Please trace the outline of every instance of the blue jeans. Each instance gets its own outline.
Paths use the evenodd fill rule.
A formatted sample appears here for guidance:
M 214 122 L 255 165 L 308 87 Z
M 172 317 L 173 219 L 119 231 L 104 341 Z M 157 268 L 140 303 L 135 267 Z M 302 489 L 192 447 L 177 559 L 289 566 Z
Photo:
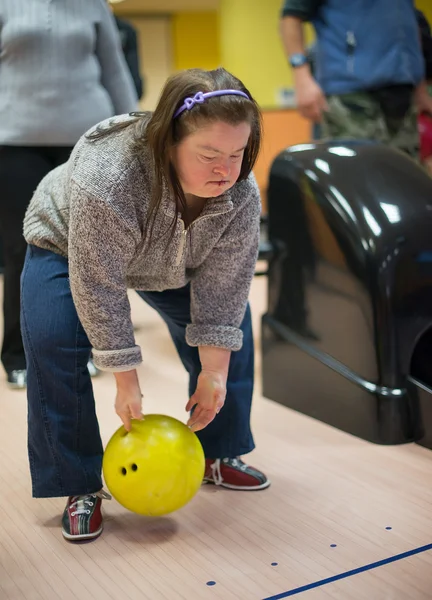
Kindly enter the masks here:
M 101 477 L 103 450 L 96 413 L 91 379 L 87 367 L 91 351 L 91 345 L 78 317 L 71 294 L 68 275 L 68 261 L 60 255 L 29 245 L 21 280 L 21 325 L 27 364 L 28 408 L 28 452 L 34 497 L 58 497 L 94 493 L 103 487 Z M 250 310 L 248 305 L 242 326 L 244 340 L 242 349 L 231 354 L 225 405 L 213 422 L 197 434 L 201 441 L 207 458 L 233 457 L 245 454 L 255 449 L 250 427 L 250 413 L 253 389 L 254 364 L 253 341 Z M 141 297 L 160 314 L 166 323 L 179 355 L 190 376 L 189 395 L 194 392 L 201 367 L 197 348 L 189 346 L 185 340 L 185 329 L 190 320 L 190 289 L 185 288 L 160 292 L 138 292 Z

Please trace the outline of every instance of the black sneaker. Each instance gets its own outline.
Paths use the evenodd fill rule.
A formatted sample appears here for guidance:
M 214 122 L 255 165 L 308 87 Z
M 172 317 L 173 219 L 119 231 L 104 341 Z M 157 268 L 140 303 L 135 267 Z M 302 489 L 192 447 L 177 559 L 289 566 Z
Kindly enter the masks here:
M 27 373 L 25 369 L 23 370 L 14 370 L 7 373 L 7 384 L 10 388 L 15 389 L 26 389 L 27 385 Z

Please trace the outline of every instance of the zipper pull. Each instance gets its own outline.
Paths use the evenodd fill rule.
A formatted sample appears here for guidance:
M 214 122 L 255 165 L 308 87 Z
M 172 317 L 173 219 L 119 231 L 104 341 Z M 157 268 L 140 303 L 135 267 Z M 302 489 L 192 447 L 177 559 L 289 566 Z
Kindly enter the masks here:
M 176 259 L 175 266 L 179 266 L 181 262 L 183 255 L 185 244 L 186 243 L 187 229 L 182 228 L 184 229 L 183 230 L 181 234 L 180 242 L 178 250 Z
M 349 31 L 348 30 L 346 38 L 346 42 L 348 47 L 348 51 L 351 53 L 353 52 L 356 46 L 356 39 L 354 33 L 355 32 Z
M 353 31 L 347 31 L 346 40 L 348 56 L 348 68 L 349 72 L 353 73 L 354 71 L 354 53 L 356 46 L 356 39 Z

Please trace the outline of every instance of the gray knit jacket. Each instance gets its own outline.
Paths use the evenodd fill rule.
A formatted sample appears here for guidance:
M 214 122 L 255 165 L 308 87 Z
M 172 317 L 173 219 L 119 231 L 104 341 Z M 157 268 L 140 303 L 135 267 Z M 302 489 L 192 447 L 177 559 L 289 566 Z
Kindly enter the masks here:
M 252 174 L 244 181 L 237 183 L 224 194 L 207 202 L 201 215 L 185 230 L 182 220 L 177 217 L 174 238 L 166 245 L 175 214 L 174 200 L 166 193 L 155 219 L 151 245 L 143 239 L 152 187 L 151 160 L 149 153 L 135 157 L 131 147 L 134 125 L 121 131 L 112 133 L 94 142 L 83 136 L 77 144 L 68 162 L 50 172 L 39 185 L 28 208 L 24 224 L 26 242 L 68 257 L 71 293 L 80 319 L 92 345 L 95 364 L 102 370 L 121 371 L 137 367 L 142 361 L 141 350 L 135 343 L 127 289 L 158 291 L 179 288 L 191 281 L 191 321 L 186 330 L 186 342 L 192 346 L 217 346 L 235 351 L 242 347 L 242 333 L 239 327 L 244 316 L 258 253 L 261 205 L 258 187 Z

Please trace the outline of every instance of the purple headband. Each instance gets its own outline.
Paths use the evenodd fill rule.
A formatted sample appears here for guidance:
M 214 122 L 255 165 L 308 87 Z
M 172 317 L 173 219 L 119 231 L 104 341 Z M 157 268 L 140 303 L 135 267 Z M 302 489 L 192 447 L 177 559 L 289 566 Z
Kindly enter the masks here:
M 249 96 L 245 93 L 241 91 L 232 89 L 226 90 L 219 90 L 205 93 L 201 92 L 197 92 L 194 97 L 189 97 L 184 100 L 184 104 L 176 111 L 173 118 L 175 118 L 179 115 L 186 110 L 190 110 L 196 104 L 202 104 L 208 98 L 225 95 L 237 95 L 242 96 L 249 100 L 250 100 Z

